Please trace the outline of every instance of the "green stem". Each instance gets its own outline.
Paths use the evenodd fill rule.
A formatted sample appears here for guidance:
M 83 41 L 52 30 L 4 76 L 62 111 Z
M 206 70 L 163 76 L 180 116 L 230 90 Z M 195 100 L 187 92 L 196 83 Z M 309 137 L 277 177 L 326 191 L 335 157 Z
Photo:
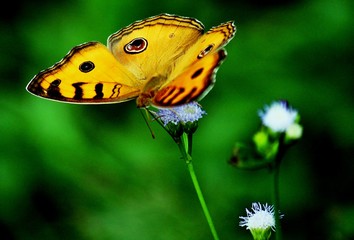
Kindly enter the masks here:
M 192 142 L 193 144 L 192 138 L 193 134 L 188 134 L 187 137 L 188 135 L 187 142 L 188 140 L 188 144 L 187 147 L 188 145 L 187 152 L 191 157 L 192 155 Z
M 274 164 L 273 173 L 273 194 L 274 208 L 275 226 L 276 230 L 275 232 L 276 240 L 281 240 L 282 238 L 282 234 L 280 220 L 280 210 L 279 212 L 280 207 L 280 203 L 279 184 L 280 164 L 285 152 L 285 147 L 284 142 L 285 134 L 282 134 L 279 138 L 279 142 L 278 151 L 276 155 Z
M 274 184 L 273 189 L 274 187 L 273 191 L 274 197 L 273 195 L 274 207 L 275 226 L 276 230 L 275 232 L 276 240 L 281 240 L 282 238 L 281 228 L 279 212 L 279 170 L 280 164 L 277 164 L 276 162 L 273 174 L 274 179 L 272 180 L 274 181 L 273 184 Z
M 214 240 L 219 240 L 216 229 L 215 228 L 210 214 L 202 192 L 196 175 L 193 167 L 191 155 L 188 153 L 191 153 L 191 134 L 187 136 L 186 136 L 185 132 L 181 137 L 181 141 L 178 145 L 182 155 L 186 163 L 196 192 L 199 200 L 206 219 L 207 221 Z

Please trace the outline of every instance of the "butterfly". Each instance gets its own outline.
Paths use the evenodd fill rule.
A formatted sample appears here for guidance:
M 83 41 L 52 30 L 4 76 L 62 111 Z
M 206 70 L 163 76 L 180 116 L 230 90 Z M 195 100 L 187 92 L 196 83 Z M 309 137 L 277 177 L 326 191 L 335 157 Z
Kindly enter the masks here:
M 237 29 L 232 20 L 212 28 L 204 34 L 204 25 L 197 19 L 167 14 L 161 14 L 143 20 L 137 21 L 109 36 L 107 47 L 100 42 L 88 42 L 75 47 L 61 60 L 48 69 L 42 71 L 35 75 L 26 88 L 30 93 L 43 98 L 64 102 L 84 104 L 117 103 L 136 99 L 137 107 L 144 108 L 149 106 L 162 107 L 171 107 L 202 99 L 211 89 L 214 85 L 216 71 L 226 56 L 226 52 L 223 48 L 233 37 Z

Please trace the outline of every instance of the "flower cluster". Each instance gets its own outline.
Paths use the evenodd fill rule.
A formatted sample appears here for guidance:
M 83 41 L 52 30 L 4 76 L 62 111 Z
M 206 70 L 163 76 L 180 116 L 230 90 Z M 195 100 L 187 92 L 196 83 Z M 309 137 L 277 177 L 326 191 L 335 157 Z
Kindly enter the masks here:
M 268 166 L 274 162 L 280 152 L 282 152 L 302 136 L 302 127 L 299 123 L 300 117 L 297 111 L 290 106 L 286 101 L 276 101 L 271 104 L 258 111 L 258 114 L 262 122 L 261 128 L 253 135 L 253 144 L 249 146 L 244 144 L 237 143 L 234 149 L 234 153 L 231 159 L 231 162 L 238 167 L 252 169 L 264 167 Z
M 153 114 L 157 117 L 156 118 L 176 141 L 183 133 L 192 134 L 195 132 L 198 126 L 198 120 L 202 118 L 206 113 L 200 106 L 197 102 L 193 102 L 170 108 L 162 108 Z
M 185 124 L 189 122 L 191 123 L 197 121 L 205 115 L 206 113 L 205 111 L 201 109 L 200 105 L 196 102 L 193 102 L 179 106 L 171 108 L 166 108 L 160 109 L 157 113 L 157 114 L 160 118 L 165 126 L 171 123 L 175 125 L 177 125 L 180 123 Z
M 276 101 L 269 106 L 265 106 L 264 109 L 259 111 L 258 113 L 262 121 L 262 124 L 274 133 L 285 133 L 287 138 L 294 140 L 301 138 L 302 134 L 302 126 L 298 123 L 299 119 L 298 111 L 287 105 L 289 104 L 285 101 Z

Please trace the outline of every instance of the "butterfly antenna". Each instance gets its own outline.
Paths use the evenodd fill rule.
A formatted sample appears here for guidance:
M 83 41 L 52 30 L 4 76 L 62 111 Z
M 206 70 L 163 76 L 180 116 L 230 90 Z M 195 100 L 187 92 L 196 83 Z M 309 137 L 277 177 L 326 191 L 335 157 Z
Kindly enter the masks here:
M 155 139 L 155 135 L 150 124 L 150 123 L 149 119 L 150 121 L 149 110 L 146 108 L 141 108 L 139 109 L 147 126 L 149 128 L 152 138 Z

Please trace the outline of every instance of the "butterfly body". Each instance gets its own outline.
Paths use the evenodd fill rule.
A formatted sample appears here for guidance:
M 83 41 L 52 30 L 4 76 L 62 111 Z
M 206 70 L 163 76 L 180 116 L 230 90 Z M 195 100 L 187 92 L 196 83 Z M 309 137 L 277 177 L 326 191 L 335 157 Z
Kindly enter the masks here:
M 161 14 L 132 24 L 111 35 L 108 39 L 108 47 L 98 42 L 88 42 L 75 47 L 58 63 L 36 75 L 27 86 L 27 90 L 34 95 L 53 100 L 65 102 L 89 104 L 110 103 L 117 103 L 137 98 L 137 107 L 146 107 L 152 105 L 159 107 L 165 107 L 174 106 L 201 99 L 212 87 L 215 81 L 215 73 L 226 55 L 225 50 L 221 48 L 230 41 L 234 35 L 236 29 L 232 22 L 227 22 L 204 33 L 204 26 L 196 19 L 165 14 Z

